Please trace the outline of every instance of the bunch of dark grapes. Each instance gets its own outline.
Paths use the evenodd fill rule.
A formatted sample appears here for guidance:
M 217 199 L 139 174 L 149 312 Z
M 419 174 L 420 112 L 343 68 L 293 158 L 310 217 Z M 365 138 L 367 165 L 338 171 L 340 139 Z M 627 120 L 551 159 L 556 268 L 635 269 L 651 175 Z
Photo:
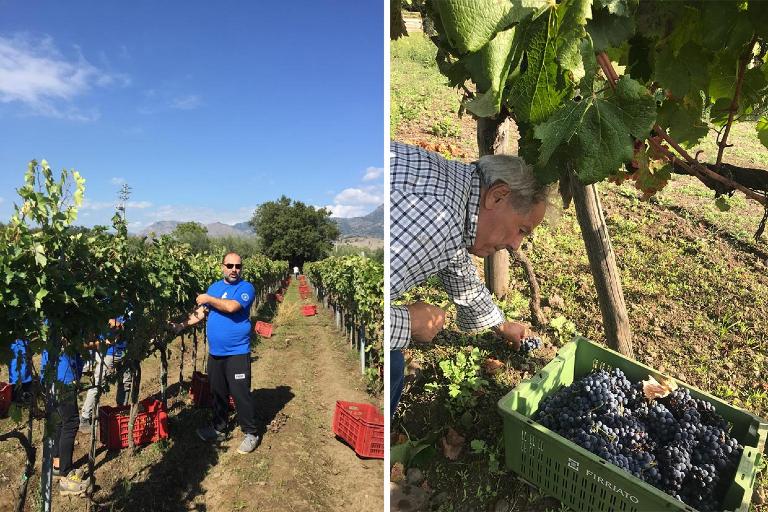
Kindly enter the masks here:
M 666 397 L 651 401 L 646 399 L 642 390 L 642 383 L 631 383 L 620 369 L 606 370 L 598 369 L 544 399 L 534 417 L 536 421 L 604 459 L 702 512 L 721 509 L 720 502 L 735 474 L 743 448 L 729 433 L 730 428 L 727 422 L 717 414 L 711 403 L 692 397 L 687 389 L 679 388 Z
M 529 336 L 522 339 L 519 351 L 524 355 L 527 355 L 535 350 L 539 349 L 541 346 L 541 338 L 537 336 Z

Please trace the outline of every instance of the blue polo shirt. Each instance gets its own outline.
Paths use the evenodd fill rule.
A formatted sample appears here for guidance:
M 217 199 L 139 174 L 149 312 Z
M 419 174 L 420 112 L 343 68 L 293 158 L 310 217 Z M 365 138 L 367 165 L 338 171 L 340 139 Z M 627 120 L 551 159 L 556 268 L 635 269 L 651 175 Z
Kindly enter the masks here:
M 106 338 L 112 340 L 114 343 L 107 348 L 106 355 L 109 355 L 117 357 L 123 357 L 127 347 L 127 343 L 123 338 L 121 329 L 115 328 L 107 333 L 99 336 L 100 341 Z M 130 316 L 131 312 L 127 312 L 126 315 L 119 316 L 115 319 L 118 324 L 124 324 Z
M 65 384 L 72 384 L 79 381 L 84 366 L 84 362 L 79 354 L 71 355 L 64 353 L 60 353 L 57 368 L 57 380 Z M 42 354 L 41 365 L 41 379 L 43 379 L 48 363 L 48 353 L 44 350 Z
M 25 383 L 24 384 L 32 381 L 31 369 L 27 367 L 26 354 L 26 350 L 28 342 L 20 339 L 11 344 L 11 348 L 13 355 L 9 365 L 9 380 L 11 384 Z
M 210 306 L 207 322 L 207 334 L 210 354 L 216 356 L 242 355 L 250 353 L 250 336 L 251 326 L 249 318 L 250 308 L 255 298 L 255 290 L 252 284 L 242 280 L 231 284 L 223 279 L 212 284 L 207 290 L 207 294 L 217 298 L 235 300 L 241 305 L 241 309 L 234 313 L 230 314 L 220 312 L 214 308 Z

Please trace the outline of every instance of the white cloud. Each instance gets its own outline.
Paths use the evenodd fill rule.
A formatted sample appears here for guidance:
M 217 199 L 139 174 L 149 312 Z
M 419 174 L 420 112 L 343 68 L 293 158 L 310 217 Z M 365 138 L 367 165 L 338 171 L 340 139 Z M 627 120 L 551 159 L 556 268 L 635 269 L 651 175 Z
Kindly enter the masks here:
M 333 205 L 329 205 L 324 207 L 331 212 L 331 216 L 335 217 L 346 218 L 364 216 L 372 210 L 368 207 L 357 205 L 348 205 L 337 204 Z
M 110 208 L 115 208 L 117 202 L 97 201 L 92 201 L 86 198 L 83 202 L 80 208 L 82 210 L 100 210 Z
M 152 203 L 148 201 L 128 201 L 126 204 L 126 208 L 129 209 L 145 209 L 149 208 L 153 206 L 153 203 Z
M 369 187 L 368 191 L 358 188 L 347 188 L 335 196 L 334 202 L 339 203 L 366 204 L 379 204 L 383 202 L 383 197 L 375 193 L 375 188 Z
M 47 36 L 35 39 L 28 35 L 18 35 L 12 38 L 0 37 L 0 103 L 19 103 L 29 108 L 31 113 L 47 117 L 64 118 L 79 121 L 92 121 L 99 118 L 99 112 L 92 108 L 84 110 L 75 106 L 71 102 L 80 96 L 84 95 L 94 86 L 103 87 L 117 85 L 127 86 L 130 82 L 129 77 L 100 69 L 88 62 L 78 49 L 76 58 L 67 58 L 56 48 L 51 37 Z
M 174 98 L 171 101 L 170 107 L 174 109 L 185 110 L 192 110 L 200 106 L 202 102 L 200 95 L 191 94 L 186 95 Z
M 119 186 L 125 184 L 126 182 L 125 178 L 121 177 L 112 177 L 110 181 L 113 185 L 117 185 Z
M 117 201 L 92 201 L 86 198 L 81 206 L 81 210 L 94 210 L 115 209 L 117 205 Z M 127 209 L 145 209 L 153 207 L 153 203 L 146 201 L 129 201 L 125 204 Z
M 363 181 L 369 181 L 377 179 L 383 176 L 384 169 L 375 167 L 368 167 L 363 178 Z
M 160 221 L 174 221 L 187 222 L 192 221 L 207 224 L 215 222 L 221 222 L 227 224 L 234 224 L 250 220 L 257 206 L 248 206 L 229 211 L 218 209 L 194 206 L 190 205 L 161 205 L 152 210 L 148 210 L 142 214 L 147 224 Z

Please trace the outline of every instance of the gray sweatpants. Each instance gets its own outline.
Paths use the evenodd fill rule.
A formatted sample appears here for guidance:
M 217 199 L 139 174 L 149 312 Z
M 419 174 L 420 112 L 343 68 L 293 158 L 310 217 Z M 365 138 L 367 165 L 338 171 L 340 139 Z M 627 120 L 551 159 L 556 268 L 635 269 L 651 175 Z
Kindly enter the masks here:
M 132 379 L 130 368 L 126 365 L 121 364 L 123 356 L 116 357 L 112 355 L 105 355 L 102 361 L 100 354 L 96 353 L 95 357 L 94 372 L 95 382 L 97 386 L 101 385 L 100 374 L 105 378 L 116 371 L 122 373 L 117 382 L 117 394 L 116 399 L 117 405 L 127 405 L 132 383 Z M 81 417 L 89 420 L 94 417 L 94 409 L 97 391 L 96 387 L 92 387 L 87 391 L 81 411 Z M 105 369 L 100 369 L 103 364 Z

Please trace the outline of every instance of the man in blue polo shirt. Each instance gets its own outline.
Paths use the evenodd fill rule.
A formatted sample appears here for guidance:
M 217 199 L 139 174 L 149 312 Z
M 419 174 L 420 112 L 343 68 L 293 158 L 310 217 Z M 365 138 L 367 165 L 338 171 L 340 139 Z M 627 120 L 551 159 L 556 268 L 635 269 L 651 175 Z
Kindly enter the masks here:
M 242 259 L 237 253 L 227 253 L 222 260 L 223 279 L 212 284 L 205 294 L 198 295 L 196 301 L 199 307 L 184 321 L 178 324 L 171 324 L 171 328 L 178 333 L 185 328 L 198 322 L 208 315 L 206 330 L 209 352 L 208 364 L 209 380 L 213 401 L 213 424 L 196 430 L 198 435 L 204 442 L 224 439 L 227 425 L 229 394 L 234 398 L 238 422 L 245 436 L 238 449 L 238 453 L 250 453 L 258 446 L 260 439 L 253 400 L 250 394 L 251 377 L 250 360 L 250 339 L 251 325 L 249 317 L 250 309 L 255 297 L 255 291 L 252 284 L 242 280 Z

